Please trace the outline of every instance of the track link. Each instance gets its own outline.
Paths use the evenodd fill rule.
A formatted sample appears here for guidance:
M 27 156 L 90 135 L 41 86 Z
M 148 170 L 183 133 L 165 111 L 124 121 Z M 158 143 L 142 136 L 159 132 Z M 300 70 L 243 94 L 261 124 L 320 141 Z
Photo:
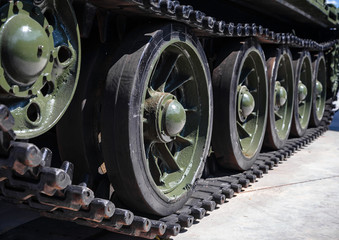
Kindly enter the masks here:
M 158 237 L 167 238 L 178 235 L 180 230 L 192 226 L 195 219 L 202 219 L 208 211 L 213 211 L 217 205 L 225 203 L 226 199 L 232 198 L 234 194 L 242 191 L 280 163 L 285 160 L 297 150 L 305 146 L 325 132 L 333 117 L 332 100 L 326 104 L 325 114 L 321 124 L 318 128 L 308 129 L 305 136 L 297 139 L 290 139 L 282 150 L 261 153 L 254 165 L 250 170 L 239 173 L 228 174 L 222 177 L 199 179 L 193 187 L 193 194 L 181 209 L 174 214 L 159 219 L 155 217 L 151 219 L 147 217 L 137 215 L 126 209 L 116 208 L 112 202 L 105 199 L 95 198 L 93 191 L 83 184 L 72 185 L 73 164 L 65 161 L 60 168 L 51 168 L 52 152 L 46 148 L 39 149 L 33 144 L 15 141 L 15 135 L 11 129 L 15 122 L 6 106 L 0 105 L 0 143 L 1 148 L 0 169 L 0 198 L 9 202 L 22 205 L 40 212 L 42 216 L 61 220 L 72 221 L 82 225 L 104 229 L 114 232 L 151 239 Z
M 323 43 L 319 43 L 313 40 L 301 38 L 291 33 L 279 33 L 254 23 L 240 23 L 226 22 L 222 20 L 218 20 L 212 16 L 208 16 L 203 12 L 199 10 L 195 10 L 191 5 L 181 5 L 179 1 L 175 0 L 125 0 L 124 2 L 128 3 L 129 8 L 133 7 L 133 13 L 138 12 L 139 14 L 180 22 L 188 26 L 194 31 L 197 36 L 220 37 L 256 37 L 261 43 L 276 44 L 280 44 L 288 46 L 292 48 L 302 48 L 311 51 L 323 51 L 331 49 L 339 41 L 337 40 L 330 41 Z
M 290 156 L 297 150 L 303 147 L 325 132 L 333 117 L 332 104 L 331 99 L 326 105 L 324 117 L 320 127 L 307 130 L 305 136 L 297 139 L 289 139 L 282 150 L 261 153 L 254 165 L 250 170 L 239 173 L 229 173 L 221 177 L 201 179 L 193 186 L 193 194 L 182 208 L 174 214 L 161 218 L 150 219 L 149 217 L 139 216 L 126 209 L 116 208 L 112 202 L 105 199 L 95 198 L 93 191 L 84 184 L 72 185 L 73 165 L 65 161 L 60 168 L 51 167 L 52 153 L 49 149 L 45 148 L 40 149 L 33 144 L 15 141 L 15 135 L 12 130 L 14 120 L 6 106 L 0 104 L 0 199 L 24 206 L 39 211 L 42 216 L 75 222 L 79 224 L 129 235 L 152 239 L 157 237 L 166 238 L 179 234 L 180 230 L 192 226 L 195 219 L 202 219 L 208 211 L 213 211 L 216 207 L 243 190 Z M 139 13 L 172 20 L 186 24 L 199 36 L 222 37 L 256 37 L 260 42 L 272 44 L 282 44 L 295 48 L 303 48 L 312 51 L 323 51 L 331 49 L 337 42 L 318 43 L 312 40 L 302 39 L 290 33 L 276 33 L 256 24 L 238 24 L 230 23 L 207 16 L 202 11 L 194 10 L 191 6 L 181 5 L 178 1 L 166 0 L 125 0 L 137 9 Z

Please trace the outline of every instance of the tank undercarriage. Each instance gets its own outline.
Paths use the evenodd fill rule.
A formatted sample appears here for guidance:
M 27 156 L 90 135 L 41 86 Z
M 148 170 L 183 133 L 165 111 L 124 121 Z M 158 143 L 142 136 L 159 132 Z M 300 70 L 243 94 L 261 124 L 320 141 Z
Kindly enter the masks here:
M 267 17 L 258 17 L 256 23 L 236 24 L 219 19 L 221 12 L 206 7 L 204 3 L 196 3 L 196 7 L 206 10 L 211 16 L 175 1 L 85 1 L 61 2 L 45 0 L 41 1 L 4 1 L 0 10 L 2 14 L 1 57 L 2 65 L 0 123 L 1 141 L 0 198 L 40 211 L 43 216 L 71 221 L 120 233 L 152 239 L 158 236 L 164 238 L 177 235 L 181 228 L 190 227 L 195 219 L 202 219 L 205 214 L 255 181 L 298 149 L 307 144 L 325 131 L 333 116 L 332 105 L 338 87 L 337 34 L 328 28 L 337 24 L 331 13 L 326 21 L 321 16 L 306 18 L 306 22 L 317 21 L 314 27 L 320 34 L 312 34 L 301 30 L 304 23 L 296 23 L 292 33 L 278 33 L 261 26 Z M 237 3 L 229 3 L 230 9 L 235 9 L 234 13 L 224 17 L 236 20 L 251 19 L 256 6 L 248 7 L 244 16 L 237 16 Z M 285 30 L 289 22 L 280 22 L 278 17 L 267 24 L 272 29 Z M 297 36 L 294 31 L 301 32 L 303 38 Z M 76 24 L 76 18 L 79 23 L 80 33 Z

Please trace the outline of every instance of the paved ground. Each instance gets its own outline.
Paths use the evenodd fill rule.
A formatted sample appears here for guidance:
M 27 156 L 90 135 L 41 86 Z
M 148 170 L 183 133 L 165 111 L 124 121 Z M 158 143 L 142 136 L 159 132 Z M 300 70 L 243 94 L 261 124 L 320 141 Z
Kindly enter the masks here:
M 174 240 L 190 239 L 194 240 L 255 239 L 339 239 L 339 147 L 338 143 L 339 137 L 339 132 L 328 131 L 309 146 L 297 153 L 267 175 L 215 211 L 185 232 L 180 234 Z M 37 218 L 36 214 L 29 211 L 23 211 L 7 204 L 0 203 L 0 239 L 27 240 L 33 240 L 46 239 L 51 240 L 86 239 L 105 240 L 112 239 L 119 240 L 136 238 L 122 236 L 95 229 L 88 228 L 71 223 L 42 218 Z
M 188 239 L 202 240 L 215 239 L 310 239 L 339 239 L 339 188 L 338 184 L 339 178 L 339 132 L 328 131 L 308 147 L 297 153 L 269 174 L 232 200 L 228 203 L 223 205 L 216 211 L 191 228 L 185 233 L 174 238 L 175 240 Z

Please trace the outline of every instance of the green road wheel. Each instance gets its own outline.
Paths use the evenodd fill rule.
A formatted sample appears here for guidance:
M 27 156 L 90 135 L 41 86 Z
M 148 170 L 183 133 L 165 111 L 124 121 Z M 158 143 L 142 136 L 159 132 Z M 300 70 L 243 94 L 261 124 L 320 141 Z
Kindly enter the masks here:
M 269 98 L 267 127 L 265 137 L 264 145 L 269 148 L 274 149 L 280 149 L 285 143 L 289 136 L 293 114 L 294 100 L 294 80 L 292 60 L 291 54 L 288 48 L 280 47 L 273 50 L 271 49 L 266 53 L 267 61 L 267 74 L 269 82 Z
M 310 125 L 314 127 L 317 127 L 320 123 L 323 117 L 324 112 L 325 108 L 327 88 L 327 76 L 326 65 L 324 55 L 321 51 L 315 58 L 313 62 L 313 71 L 314 69 L 313 75 L 314 79 L 313 80 L 313 91 L 312 112 L 310 118 Z
M 245 170 L 251 167 L 260 151 L 262 146 L 266 127 L 268 98 L 268 86 L 265 69 L 264 56 L 263 51 L 258 43 L 251 39 L 249 39 L 242 44 L 237 44 L 232 48 L 233 52 L 224 51 L 219 57 L 217 61 L 217 66 L 213 72 L 213 83 L 215 103 L 213 137 L 212 142 L 212 147 L 220 164 L 225 167 L 240 170 Z M 231 47 L 227 46 L 226 49 Z
M 294 113 L 292 121 L 291 135 L 297 137 L 303 136 L 305 133 L 309 124 L 312 106 L 313 90 L 312 68 L 311 61 L 310 53 L 305 51 L 293 55 L 293 60 L 294 72 L 295 80 Z
M 139 211 L 160 215 L 167 215 L 173 213 L 185 203 L 190 195 L 193 184 L 201 175 L 209 148 L 211 135 L 212 111 L 212 95 L 210 75 L 204 51 L 198 41 L 181 25 L 169 24 L 158 29 L 152 28 L 146 28 L 135 32 L 128 36 L 126 42 L 121 47 L 114 64 L 108 73 L 102 111 L 102 150 L 109 177 L 119 199 L 130 207 Z
M 2 102 L 8 106 L 15 119 L 15 125 L 13 129 L 19 139 L 26 139 L 38 136 L 46 132 L 56 124 L 66 110 L 72 98 L 77 84 L 80 62 L 80 39 L 75 16 L 69 1 L 43 1 L 2 1 L 0 10 L 2 23 L 0 29 L 0 46 L 1 50 L 0 67 L 0 97 Z

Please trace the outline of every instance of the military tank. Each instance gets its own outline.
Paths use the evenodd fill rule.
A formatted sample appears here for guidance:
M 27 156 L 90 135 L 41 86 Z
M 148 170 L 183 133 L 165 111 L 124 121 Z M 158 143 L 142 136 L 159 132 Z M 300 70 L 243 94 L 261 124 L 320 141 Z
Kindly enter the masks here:
M 332 117 L 331 104 L 338 89 L 338 13 L 336 8 L 322 0 L 278 1 L 222 0 L 198 1 L 146 0 L 62 0 L 4 1 L 0 2 L 1 22 L 1 72 L 0 76 L 1 120 L 1 147 L 0 196 L 5 199 L 38 210 L 45 216 L 62 219 L 136 236 L 151 238 L 158 236 L 166 237 L 178 234 L 181 227 L 189 227 L 195 218 L 202 218 L 207 210 L 213 209 L 271 168 L 276 164 L 325 130 Z

